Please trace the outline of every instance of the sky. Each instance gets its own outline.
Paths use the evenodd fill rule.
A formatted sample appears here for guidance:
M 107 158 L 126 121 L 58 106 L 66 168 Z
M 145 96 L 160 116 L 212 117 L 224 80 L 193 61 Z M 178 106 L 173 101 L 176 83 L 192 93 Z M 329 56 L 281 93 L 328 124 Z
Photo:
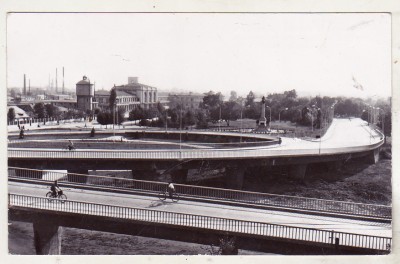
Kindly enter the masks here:
M 241 97 L 252 91 L 261 96 L 295 89 L 301 95 L 312 95 L 374 97 L 391 95 L 391 19 L 389 14 L 379 13 L 315 14 L 253 13 L 139 13 L 10 13 L 7 18 L 7 87 L 22 87 L 24 73 L 30 79 L 31 87 L 48 87 L 49 78 L 54 80 L 58 67 L 58 88 L 62 86 L 62 66 L 65 70 L 65 86 L 72 89 L 84 74 L 96 85 L 96 89 L 110 89 L 115 85 L 126 84 L 129 76 L 139 77 L 139 82 L 156 87 L 160 90 L 202 92 L 222 92 L 227 98 L 233 89 Z M 362 85 L 363 90 L 355 89 L 356 84 Z

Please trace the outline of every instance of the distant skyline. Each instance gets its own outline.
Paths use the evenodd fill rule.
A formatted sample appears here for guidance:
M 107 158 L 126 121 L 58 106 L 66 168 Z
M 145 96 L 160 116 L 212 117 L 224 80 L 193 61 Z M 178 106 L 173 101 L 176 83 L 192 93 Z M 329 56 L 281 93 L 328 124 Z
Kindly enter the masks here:
M 22 87 L 24 73 L 31 82 L 31 87 L 47 87 L 50 77 L 55 81 L 56 68 L 58 68 L 58 90 L 62 88 L 62 67 L 65 67 L 65 86 L 72 90 L 84 74 L 96 85 L 96 90 L 111 89 L 113 85 L 127 84 L 128 75 L 139 77 L 139 82 L 165 90 L 189 91 L 200 93 L 211 91 L 221 92 L 227 97 L 232 89 L 243 97 L 250 91 L 261 95 L 295 89 L 299 95 L 315 95 L 369 97 L 379 96 L 386 97 L 391 95 L 391 36 L 390 15 L 381 13 L 333 14 L 212 14 L 208 13 L 194 14 L 155 13 L 101 14 L 66 13 L 61 14 L 41 13 L 13 13 L 8 15 L 7 24 L 7 87 Z

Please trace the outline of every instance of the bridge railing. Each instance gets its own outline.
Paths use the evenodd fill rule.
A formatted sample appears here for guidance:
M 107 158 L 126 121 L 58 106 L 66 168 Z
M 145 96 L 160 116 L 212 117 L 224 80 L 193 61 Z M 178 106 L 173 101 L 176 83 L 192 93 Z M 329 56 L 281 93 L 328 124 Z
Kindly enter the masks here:
M 178 213 L 137 208 L 116 206 L 75 201 L 68 200 L 64 202 L 60 202 L 55 199 L 51 201 L 47 198 L 13 194 L 9 194 L 8 208 L 19 207 L 70 213 L 128 219 L 139 221 L 165 224 L 204 229 L 221 231 L 236 234 L 244 234 L 265 237 L 303 241 L 326 244 L 333 244 L 343 246 L 369 249 L 390 252 L 392 242 L 392 238 L 356 234 L 290 226 L 281 225 L 224 218 L 199 215 Z
M 62 150 L 40 149 L 16 148 L 8 148 L 8 158 L 27 158 L 64 159 L 68 158 L 81 159 L 135 159 L 139 160 L 150 159 L 154 160 L 161 159 L 170 160 L 193 159 L 215 159 L 238 158 L 257 158 L 276 157 L 281 156 L 285 157 L 290 156 L 317 155 L 335 155 L 343 153 L 352 153 L 372 150 L 382 145 L 384 140 L 379 140 L 368 145 L 348 147 L 328 148 L 311 148 L 287 150 L 288 149 L 276 149 L 272 152 L 270 148 L 225 149 L 199 149 L 145 150 L 93 150 L 83 150 L 79 149 L 74 151 Z
M 376 217 L 384 219 L 391 219 L 391 207 L 382 205 L 356 203 L 301 197 L 244 191 L 207 187 L 196 186 L 179 184 L 175 184 L 176 191 L 182 195 L 216 200 L 227 201 L 250 204 L 258 206 L 263 206 L 287 208 L 320 212 L 371 217 Z M 72 173 L 64 173 L 12 167 L 8 168 L 9 177 L 32 179 L 39 179 L 51 182 L 57 180 L 61 183 L 64 182 L 85 184 L 94 186 L 155 192 L 165 191 L 167 183 L 131 179 L 108 176 L 89 175 Z

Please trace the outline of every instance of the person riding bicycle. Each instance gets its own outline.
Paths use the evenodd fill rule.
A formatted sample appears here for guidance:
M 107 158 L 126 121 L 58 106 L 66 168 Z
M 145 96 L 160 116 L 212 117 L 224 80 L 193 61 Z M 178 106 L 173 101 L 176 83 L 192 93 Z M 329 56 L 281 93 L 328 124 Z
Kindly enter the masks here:
M 57 180 L 51 185 L 50 189 L 52 193 L 53 198 L 54 197 L 58 197 L 56 196 L 61 192 L 61 188 L 58 186 L 58 182 Z
M 172 196 L 174 192 L 175 194 L 175 188 L 172 182 L 169 182 L 167 187 L 167 191 L 169 194 L 169 198 L 171 199 L 174 197 Z
M 69 151 L 70 149 L 70 151 L 74 149 L 75 149 L 75 148 L 72 141 L 70 140 L 69 139 L 69 143 L 67 147 Z

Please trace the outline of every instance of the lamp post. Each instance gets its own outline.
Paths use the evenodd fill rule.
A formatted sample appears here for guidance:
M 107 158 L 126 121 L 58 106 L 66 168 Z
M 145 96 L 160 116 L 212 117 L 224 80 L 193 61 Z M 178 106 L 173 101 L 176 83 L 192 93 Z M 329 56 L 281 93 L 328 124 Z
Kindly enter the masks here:
M 167 110 L 165 110 L 165 127 L 166 133 L 168 128 L 167 125 L 168 115 L 167 114 Z
M 279 119 L 278 132 L 279 134 L 280 132 L 280 123 L 281 121 L 280 116 L 281 112 L 288 110 L 288 108 L 283 108 L 285 109 L 280 110 L 278 115 Z
M 221 104 L 219 107 L 219 114 L 218 127 L 219 127 L 218 131 L 221 131 L 221 127 L 220 129 L 221 123 Z
M 369 108 L 370 110 L 370 105 L 366 104 L 367 108 L 367 113 L 368 119 L 367 117 L 368 126 L 370 123 L 370 112 Z
M 385 114 L 384 110 L 378 107 L 377 108 L 379 114 L 380 110 L 382 110 L 382 118 L 381 116 L 382 124 L 382 132 L 384 135 L 384 126 Z
M 181 152 L 181 142 L 182 126 L 182 110 L 183 106 L 182 99 L 181 97 L 181 101 L 180 114 L 180 138 L 179 136 L 180 140 L 179 144 L 180 150 Z

